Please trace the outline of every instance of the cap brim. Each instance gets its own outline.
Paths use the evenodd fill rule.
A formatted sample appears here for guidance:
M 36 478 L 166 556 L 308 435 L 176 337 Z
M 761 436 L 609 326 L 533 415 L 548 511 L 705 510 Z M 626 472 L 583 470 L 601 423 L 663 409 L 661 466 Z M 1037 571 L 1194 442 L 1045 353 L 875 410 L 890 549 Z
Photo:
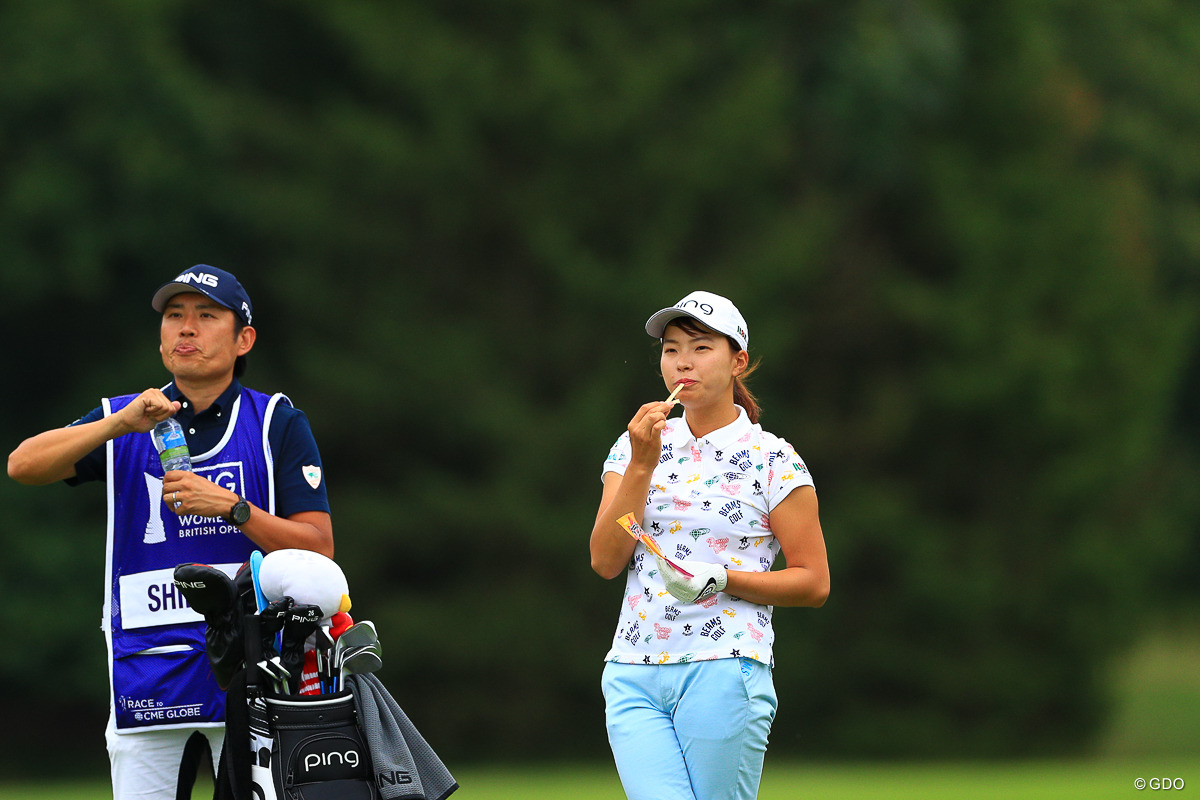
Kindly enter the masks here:
M 688 317 L 699 320 L 699 318 L 687 312 L 674 307 L 671 307 L 662 309 L 651 316 L 645 323 L 645 330 L 652 337 L 661 339 L 668 324 L 674 319 L 682 317 Z
M 155 311 L 160 313 L 164 311 L 168 300 L 173 296 L 184 293 L 198 293 L 203 295 L 229 310 L 237 312 L 226 304 L 199 286 L 174 282 L 170 282 L 160 287 L 152 297 L 152 307 Z

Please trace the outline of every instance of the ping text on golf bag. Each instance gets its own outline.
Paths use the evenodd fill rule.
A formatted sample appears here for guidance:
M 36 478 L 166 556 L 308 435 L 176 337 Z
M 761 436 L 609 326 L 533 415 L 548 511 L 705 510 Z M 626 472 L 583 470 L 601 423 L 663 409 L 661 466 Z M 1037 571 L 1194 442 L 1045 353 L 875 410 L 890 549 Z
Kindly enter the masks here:
M 297 697 L 288 699 L 265 696 L 260 703 L 252 702 L 250 712 L 251 739 L 270 752 L 265 754 L 269 768 L 255 775 L 262 783 L 270 779 L 277 800 L 375 800 L 378 796 L 373 787 L 372 760 L 357 722 L 354 698 L 347 693 L 340 696 Z M 259 785 L 265 797 L 269 797 L 266 787 Z

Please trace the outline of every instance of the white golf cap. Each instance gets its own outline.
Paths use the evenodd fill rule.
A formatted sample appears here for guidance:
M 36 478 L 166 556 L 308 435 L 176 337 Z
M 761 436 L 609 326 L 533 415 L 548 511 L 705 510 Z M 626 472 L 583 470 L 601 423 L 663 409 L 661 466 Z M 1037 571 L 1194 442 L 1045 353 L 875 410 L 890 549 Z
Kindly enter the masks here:
M 662 309 L 651 316 L 645 324 L 646 332 L 652 337 L 661 339 L 668 323 L 674 319 L 685 316 L 693 318 L 706 326 L 735 340 L 743 350 L 748 350 L 748 327 L 743 316 L 732 302 L 726 298 L 706 291 L 694 291 L 671 307 Z

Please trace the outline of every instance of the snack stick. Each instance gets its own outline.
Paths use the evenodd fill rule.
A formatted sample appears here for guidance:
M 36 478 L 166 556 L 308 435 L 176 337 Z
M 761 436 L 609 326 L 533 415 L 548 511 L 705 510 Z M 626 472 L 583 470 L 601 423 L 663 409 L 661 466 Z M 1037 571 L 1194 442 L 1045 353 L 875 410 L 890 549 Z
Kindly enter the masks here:
M 684 388 L 685 384 L 680 382 L 676 387 L 671 393 L 665 402 L 671 402 L 675 399 L 677 394 Z

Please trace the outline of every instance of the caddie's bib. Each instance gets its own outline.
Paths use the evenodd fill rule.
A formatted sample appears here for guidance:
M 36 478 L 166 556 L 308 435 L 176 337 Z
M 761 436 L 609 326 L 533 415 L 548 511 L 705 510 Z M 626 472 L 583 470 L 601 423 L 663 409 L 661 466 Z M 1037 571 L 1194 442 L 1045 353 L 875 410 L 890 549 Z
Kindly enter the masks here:
M 191 609 L 172 582 L 175 565 L 192 562 L 211 564 L 233 574 L 255 548 L 253 542 L 224 519 L 175 514 L 161 498 L 164 473 L 150 433 L 130 433 L 106 444 L 108 508 L 107 592 L 104 621 L 110 659 L 110 685 L 118 733 L 148 728 L 204 727 L 224 724 L 224 694 L 214 679 L 205 652 L 203 617 Z M 267 435 L 277 402 L 290 402 L 282 395 L 269 396 L 244 387 L 232 406 L 223 439 L 209 453 L 192 454 L 193 472 L 243 496 L 254 505 L 274 514 L 273 462 Z M 137 394 L 103 400 L 106 417 L 126 406 Z

